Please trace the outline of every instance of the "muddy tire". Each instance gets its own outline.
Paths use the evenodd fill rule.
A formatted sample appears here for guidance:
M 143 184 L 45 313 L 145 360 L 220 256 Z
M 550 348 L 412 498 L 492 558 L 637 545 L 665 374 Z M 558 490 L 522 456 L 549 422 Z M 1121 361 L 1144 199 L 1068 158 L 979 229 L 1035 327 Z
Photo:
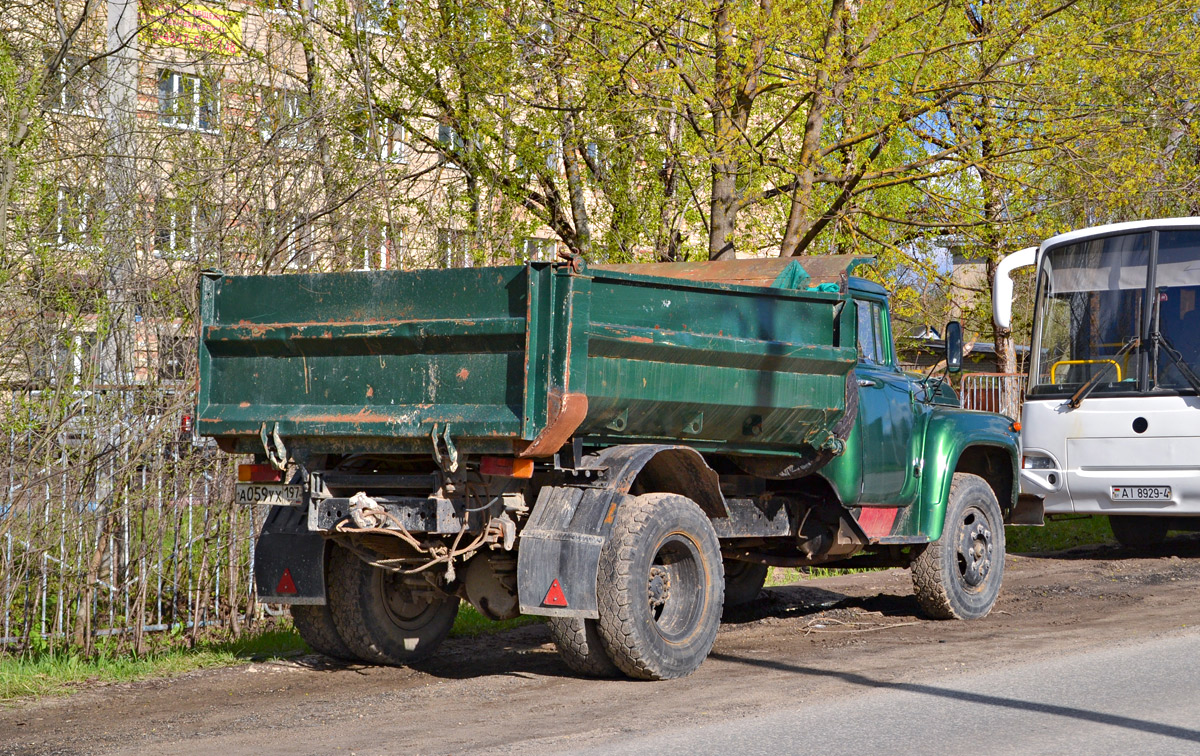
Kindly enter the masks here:
M 1131 548 L 1146 548 L 1158 545 L 1165 541 L 1169 527 L 1168 519 L 1160 517 L 1128 515 L 1124 516 L 1109 516 L 1108 520 L 1114 536 L 1121 545 Z
M 550 632 L 561 658 L 573 672 L 586 676 L 607 678 L 621 676 L 621 671 L 609 657 L 604 647 L 598 631 L 598 620 L 568 617 L 551 617 L 548 621 Z
M 294 627 L 303 639 L 315 652 L 338 660 L 353 661 L 357 658 L 343 640 L 337 630 L 328 604 L 324 605 L 291 605 L 290 610 Z
M 717 537 L 707 517 L 693 501 L 677 494 L 653 493 L 627 502 L 618 511 L 612 532 L 600 558 L 598 632 L 609 657 L 621 671 L 634 678 L 659 680 L 683 677 L 695 671 L 706 658 L 716 638 L 723 606 L 723 569 Z
M 404 666 L 428 657 L 448 635 L 457 614 L 459 599 L 432 590 L 414 591 L 406 586 L 399 575 L 370 566 L 345 549 L 337 548 L 332 551 L 329 568 L 329 606 L 337 631 L 351 652 L 364 662 Z
M 736 560 L 724 560 L 724 600 L 723 604 L 726 609 L 746 604 L 754 600 L 759 594 L 765 584 L 770 569 L 768 565 Z
M 956 473 L 953 477 L 942 536 L 938 541 L 926 545 L 911 565 L 914 592 L 924 613 L 934 619 L 979 619 L 989 613 L 998 597 L 1003 577 L 1005 550 L 1005 537 L 1001 512 L 993 490 L 981 477 L 972 474 Z

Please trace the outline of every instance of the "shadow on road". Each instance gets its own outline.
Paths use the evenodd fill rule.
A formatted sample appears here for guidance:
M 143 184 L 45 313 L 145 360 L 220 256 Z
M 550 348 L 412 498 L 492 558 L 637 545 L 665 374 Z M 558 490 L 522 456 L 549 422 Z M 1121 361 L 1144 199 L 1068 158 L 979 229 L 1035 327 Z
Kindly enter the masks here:
M 1042 559 L 1073 561 L 1095 560 L 1116 561 L 1134 559 L 1178 557 L 1182 559 L 1193 559 L 1200 558 L 1200 534 L 1187 534 L 1170 537 L 1163 543 L 1152 547 L 1140 548 L 1127 547 L 1114 544 L 1100 544 L 1079 546 L 1063 550 L 1030 552 L 1014 552 L 1021 556 Z
M 473 637 L 450 638 L 442 644 L 432 658 L 394 669 L 397 673 L 412 670 L 444 679 L 470 679 L 488 676 L 522 676 L 534 674 L 551 677 L 574 677 L 552 648 L 545 648 L 550 641 L 549 632 L 545 625 L 539 623 L 491 634 L 483 634 Z M 320 654 L 311 654 L 290 660 L 294 664 L 314 672 L 367 674 L 385 667 L 354 661 L 337 660 Z
M 1137 731 L 1191 742 L 1200 743 L 1200 730 L 1196 730 L 1118 715 L 1107 714 L 1074 707 L 1040 703 L 1005 697 L 960 691 L 923 684 L 880 681 L 857 673 L 827 670 L 769 660 L 748 658 L 726 653 L 715 652 L 709 658 L 738 664 L 812 676 L 837 678 L 843 681 L 869 688 L 897 690 L 935 697 L 1037 713 L 1053 715 L 1120 727 Z
M 768 618 L 791 618 L 809 616 L 836 609 L 856 609 L 869 612 L 878 612 L 885 616 L 920 617 L 918 602 L 913 595 L 895 595 L 882 593 L 867 597 L 853 597 L 823 589 L 798 585 L 765 588 L 755 600 L 746 604 L 726 609 L 722 617 L 722 623 L 735 625 L 753 622 Z

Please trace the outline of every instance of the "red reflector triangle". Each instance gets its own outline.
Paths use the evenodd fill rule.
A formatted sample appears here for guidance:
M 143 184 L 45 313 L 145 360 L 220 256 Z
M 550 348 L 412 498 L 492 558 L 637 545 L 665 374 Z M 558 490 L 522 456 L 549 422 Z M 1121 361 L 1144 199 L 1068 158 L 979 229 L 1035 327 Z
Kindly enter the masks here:
M 542 603 L 545 606 L 567 607 L 568 603 L 564 593 L 557 579 L 554 579 L 552 582 Z
M 286 567 L 277 585 L 276 590 L 276 594 L 295 594 L 298 592 L 289 570 Z

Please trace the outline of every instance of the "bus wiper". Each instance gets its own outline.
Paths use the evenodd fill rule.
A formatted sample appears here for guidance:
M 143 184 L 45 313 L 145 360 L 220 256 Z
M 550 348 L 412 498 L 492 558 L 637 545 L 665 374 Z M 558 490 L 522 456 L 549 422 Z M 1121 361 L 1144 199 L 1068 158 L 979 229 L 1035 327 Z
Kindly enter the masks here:
M 1181 354 L 1161 332 L 1157 331 L 1150 335 L 1155 346 L 1163 348 L 1185 379 L 1196 392 L 1200 395 L 1200 380 Z
M 1135 335 L 1121 347 L 1111 360 L 1107 360 L 1103 363 L 1103 367 L 1076 391 L 1069 400 L 1067 404 L 1072 409 L 1077 409 L 1085 398 L 1098 386 L 1109 370 L 1117 365 L 1117 360 L 1132 349 L 1140 348 L 1141 338 Z

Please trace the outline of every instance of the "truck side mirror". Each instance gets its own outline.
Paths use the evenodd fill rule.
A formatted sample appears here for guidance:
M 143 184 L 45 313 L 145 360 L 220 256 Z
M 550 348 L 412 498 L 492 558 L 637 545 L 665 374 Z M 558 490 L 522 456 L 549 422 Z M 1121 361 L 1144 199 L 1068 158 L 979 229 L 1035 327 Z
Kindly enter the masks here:
M 951 321 L 946 324 L 945 331 L 945 357 L 948 372 L 953 373 L 960 372 L 962 368 L 963 352 L 963 345 L 961 324 L 957 321 Z

